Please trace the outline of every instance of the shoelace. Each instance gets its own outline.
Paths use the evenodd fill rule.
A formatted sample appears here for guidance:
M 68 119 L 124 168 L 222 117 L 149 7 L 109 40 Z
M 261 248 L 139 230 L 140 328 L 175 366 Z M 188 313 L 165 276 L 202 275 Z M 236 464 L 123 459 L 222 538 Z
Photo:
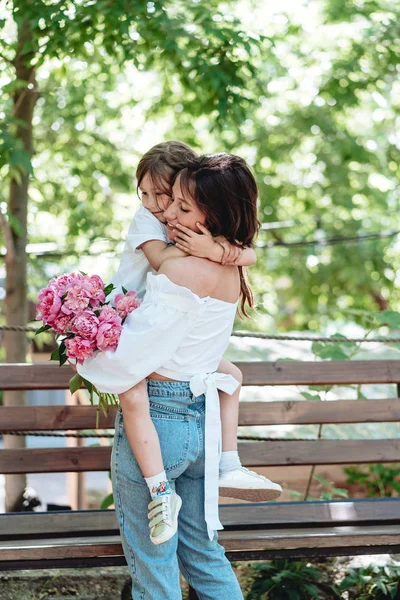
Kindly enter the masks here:
M 243 466 L 241 466 L 241 470 L 252 475 L 253 476 L 255 476 L 260 479 L 264 481 L 268 479 L 262 475 L 250 470 Z

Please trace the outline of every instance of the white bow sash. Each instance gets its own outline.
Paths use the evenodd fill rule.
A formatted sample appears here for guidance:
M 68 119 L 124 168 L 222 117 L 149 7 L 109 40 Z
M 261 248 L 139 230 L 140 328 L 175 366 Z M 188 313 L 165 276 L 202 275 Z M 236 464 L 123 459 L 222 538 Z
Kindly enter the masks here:
M 224 529 L 219 519 L 218 508 L 218 497 L 219 467 L 221 448 L 222 432 L 221 428 L 220 407 L 218 389 L 230 395 L 234 393 L 239 385 L 239 383 L 233 376 L 217 372 L 208 374 L 206 373 L 196 374 L 190 381 L 190 387 L 191 391 L 195 397 L 205 394 L 205 518 L 209 539 L 212 540 L 214 535 L 214 531 Z

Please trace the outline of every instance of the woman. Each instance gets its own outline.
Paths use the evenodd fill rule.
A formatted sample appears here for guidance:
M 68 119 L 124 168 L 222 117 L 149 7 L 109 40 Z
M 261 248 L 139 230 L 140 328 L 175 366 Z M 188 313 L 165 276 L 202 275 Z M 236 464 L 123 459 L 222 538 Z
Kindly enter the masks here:
M 189 256 L 165 261 L 156 276 L 149 273 L 144 303 L 128 317 L 116 353 L 101 353 L 85 362 L 78 370 L 102 391 L 122 394 L 147 376 L 151 415 L 158 432 L 164 462 L 173 493 L 156 498 L 149 505 L 150 527 L 166 530 L 177 526 L 177 534 L 164 544 L 155 546 L 151 543 L 143 516 L 147 510 L 148 489 L 125 435 L 122 412 L 118 412 L 112 462 L 114 498 L 125 554 L 133 580 L 132 598 L 147 600 L 180 600 L 179 568 L 202 600 L 236 600 L 244 598 L 222 547 L 218 543 L 215 531 L 222 528 L 218 518 L 218 458 L 221 434 L 217 388 L 222 388 L 231 394 L 238 384 L 232 377 L 215 372 L 228 344 L 239 300 L 243 312 L 246 301 L 252 305 L 252 295 L 241 267 L 225 266 L 203 259 Z M 177 235 L 179 224 L 198 232 L 198 224 L 207 226 L 213 235 L 223 235 L 229 242 L 251 246 L 258 229 L 256 183 L 245 162 L 237 156 L 220 154 L 197 158 L 191 166 L 179 173 L 173 187 L 173 202 L 164 214 L 171 240 Z

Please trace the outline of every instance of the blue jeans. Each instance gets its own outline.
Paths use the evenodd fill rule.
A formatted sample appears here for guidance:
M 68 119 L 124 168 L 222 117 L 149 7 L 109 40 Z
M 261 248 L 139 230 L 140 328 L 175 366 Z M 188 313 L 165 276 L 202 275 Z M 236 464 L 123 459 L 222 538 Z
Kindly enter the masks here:
M 133 582 L 132 593 L 134 600 L 182 600 L 179 579 L 179 570 L 196 591 L 200 600 L 244 600 L 235 575 L 215 534 L 213 541 L 209 541 L 204 515 L 204 433 L 205 401 L 204 396 L 194 398 L 187 382 L 171 382 L 148 380 L 148 387 L 151 415 L 159 436 L 165 469 L 171 486 L 182 497 L 182 506 L 179 516 L 177 534 L 167 542 L 157 546 L 150 541 L 147 513 L 150 494 L 137 462 L 131 450 L 125 433 L 122 412 L 118 411 L 115 426 L 115 437 L 112 455 L 112 471 L 115 508 L 120 528 L 124 552 Z

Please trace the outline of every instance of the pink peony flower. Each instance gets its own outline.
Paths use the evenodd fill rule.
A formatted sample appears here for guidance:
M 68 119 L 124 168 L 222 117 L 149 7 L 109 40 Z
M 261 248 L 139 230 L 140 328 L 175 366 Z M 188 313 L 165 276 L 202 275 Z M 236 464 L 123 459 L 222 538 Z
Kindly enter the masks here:
M 100 323 L 96 337 L 97 348 L 102 351 L 108 350 L 113 351 L 117 348 L 122 328 L 122 320 L 114 308 L 110 306 L 105 306 L 102 310 L 99 316 L 99 321 Z
M 99 320 L 94 313 L 90 310 L 84 310 L 76 315 L 72 323 L 72 331 L 82 338 L 92 341 L 96 338 L 97 333 L 99 325 Z
M 83 280 L 84 276 L 80 273 L 67 273 L 69 274 L 64 274 L 58 277 L 53 279 L 49 282 L 49 286 L 56 290 L 59 296 L 62 297 L 68 289 L 74 285 L 79 284 Z
M 118 294 L 114 299 L 115 307 L 120 317 L 124 318 L 134 310 L 138 308 L 142 301 L 138 299 L 135 291 L 130 291 L 125 294 Z
M 46 324 L 52 325 L 53 322 L 59 313 L 61 308 L 61 300 L 59 296 L 55 290 L 49 287 L 40 290 L 38 297 L 39 301 L 36 307 L 37 313 L 36 320 L 42 320 Z
M 79 364 L 83 364 L 84 360 L 92 356 L 95 348 L 94 348 L 92 343 L 88 340 L 84 339 L 79 336 L 75 336 L 74 338 L 70 338 L 65 340 L 65 344 L 67 349 L 67 354 L 69 358 L 76 358 Z
M 106 297 L 104 291 L 104 283 L 102 279 L 97 275 L 92 275 L 86 278 L 84 284 L 90 295 L 91 303 L 92 306 L 97 306 L 101 302 L 105 302 Z
M 73 284 L 68 290 L 68 293 L 64 301 L 63 307 L 63 311 L 67 314 L 76 313 L 80 312 L 84 310 L 88 307 L 90 300 L 90 292 L 85 288 L 83 283 Z
M 71 322 L 72 324 L 71 316 L 66 314 L 61 311 L 56 317 L 52 323 L 52 328 L 57 332 L 55 333 L 64 334 L 68 332 L 71 331 Z

